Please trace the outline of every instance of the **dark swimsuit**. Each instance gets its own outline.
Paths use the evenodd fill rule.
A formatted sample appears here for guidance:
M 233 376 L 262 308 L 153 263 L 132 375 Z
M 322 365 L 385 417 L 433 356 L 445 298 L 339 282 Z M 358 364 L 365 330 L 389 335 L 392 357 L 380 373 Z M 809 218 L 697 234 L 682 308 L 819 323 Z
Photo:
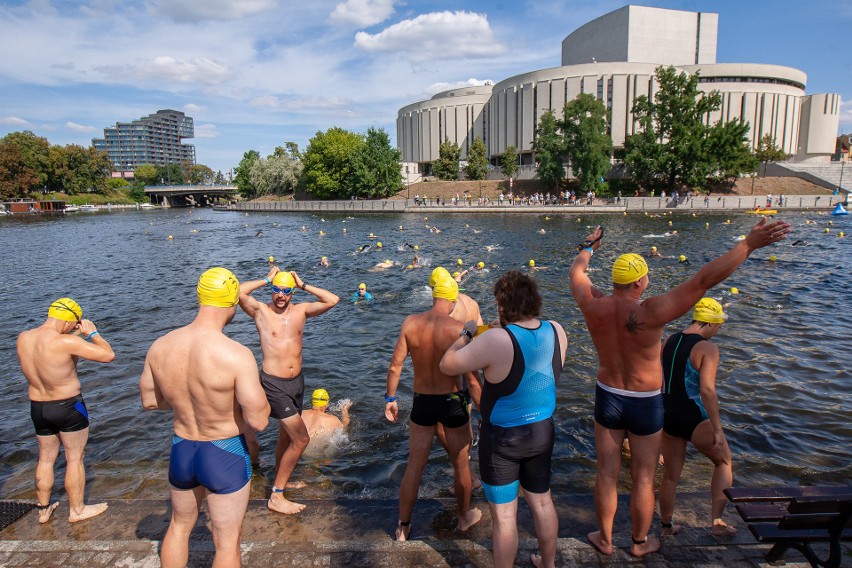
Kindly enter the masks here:
M 57 401 L 31 401 L 31 417 L 37 436 L 46 436 L 55 435 L 61 432 L 74 432 L 82 430 L 89 426 L 88 412 L 82 395 L 78 394 L 74 397 Z
M 469 416 L 467 408 L 468 400 L 463 391 L 446 394 L 423 394 L 415 393 L 410 416 L 410 420 L 415 424 L 422 426 L 434 426 L 440 422 L 445 428 L 457 428 L 467 425 L 469 421 Z
M 241 434 L 234 437 L 222 440 L 206 441 L 197 441 L 187 440 L 175 435 L 172 444 L 169 468 L 169 483 L 177 489 L 188 490 L 201 486 L 216 494 L 226 494 L 233 493 L 243 488 L 251 477 L 251 464 L 245 437 Z
M 292 416 L 301 415 L 304 402 L 304 374 L 301 372 L 293 378 L 285 379 L 271 375 L 260 369 L 261 382 L 271 409 L 270 416 L 276 419 L 285 419 Z
M 663 350 L 662 361 L 664 377 L 663 386 L 663 399 L 665 411 L 664 420 L 664 429 L 667 434 L 690 441 L 695 430 L 700 423 L 709 419 L 700 396 L 700 387 L 699 372 L 692 367 L 690 360 L 691 350 L 699 343 L 705 340 L 701 335 L 676 333 L 667 340 Z

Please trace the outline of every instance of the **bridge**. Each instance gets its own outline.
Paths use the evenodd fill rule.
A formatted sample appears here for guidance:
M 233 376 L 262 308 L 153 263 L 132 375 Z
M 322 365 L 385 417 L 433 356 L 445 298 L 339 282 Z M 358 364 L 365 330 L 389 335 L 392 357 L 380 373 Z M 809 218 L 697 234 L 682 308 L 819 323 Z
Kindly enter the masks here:
M 237 193 L 237 187 L 233 185 L 170 185 L 168 186 L 146 186 L 144 191 L 152 203 L 166 207 L 180 207 L 205 206 L 219 204 L 227 204 L 232 196 Z

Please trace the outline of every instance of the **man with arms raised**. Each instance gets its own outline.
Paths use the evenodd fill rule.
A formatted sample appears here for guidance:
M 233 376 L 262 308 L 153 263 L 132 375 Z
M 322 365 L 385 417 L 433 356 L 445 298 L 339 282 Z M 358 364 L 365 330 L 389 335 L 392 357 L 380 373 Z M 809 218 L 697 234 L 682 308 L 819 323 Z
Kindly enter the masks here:
M 460 390 L 458 376 L 445 375 L 439 368 L 439 362 L 446 351 L 459 337 L 464 325 L 449 316 L 458 296 L 458 284 L 448 275 L 439 275 L 433 287 L 433 307 L 426 312 L 410 315 L 404 320 L 388 371 L 387 379 L 385 416 L 391 423 L 398 420 L 397 390 L 403 363 L 410 352 L 414 374 L 414 392 L 409 429 L 409 460 L 401 483 L 399 522 L 396 532 L 396 539 L 403 542 L 409 538 L 411 517 L 416 500 L 421 478 L 427 462 L 438 423 L 442 424 L 445 433 L 447 450 L 454 472 L 454 489 L 457 501 L 458 530 L 466 531 L 480 520 L 482 514 L 477 508 L 470 509 L 471 479 L 468 457 L 471 440 L 467 402 Z
M 199 310 L 193 322 L 156 340 L 149 349 L 139 383 L 142 405 L 145 410 L 174 409 L 174 435 L 170 454 L 169 475 L 172 509 L 171 522 L 162 543 L 161 560 L 163 568 L 187 566 L 189 537 L 197 520 L 202 501 L 206 494 L 215 548 L 214 568 L 240 566 L 240 538 L 243 519 L 248 505 L 251 471 L 248 449 L 243 432 L 249 429 L 262 430 L 268 425 L 269 407 L 259 383 L 255 359 L 250 350 L 224 335 L 223 329 L 235 316 L 240 284 L 229 270 L 217 266 L 201 274 L 197 288 Z
M 17 338 L 17 352 L 22 371 L 29 384 L 28 395 L 31 402 L 31 417 L 35 428 L 39 450 L 36 472 L 36 488 L 40 523 L 48 522 L 59 503 L 49 503 L 54 481 L 54 467 L 61 446 L 64 447 L 66 460 L 65 488 L 69 499 L 69 522 L 76 522 L 101 514 L 108 508 L 106 503 L 84 505 L 85 481 L 84 452 L 89 432 L 88 413 L 81 394 L 81 387 L 76 367 L 79 358 L 106 363 L 113 361 L 115 357 L 113 350 L 89 319 L 82 319 L 82 308 L 71 298 L 61 298 L 50 305 L 47 320 L 39 327 L 22 332 Z M 77 332 L 85 336 L 91 343 L 77 336 Z
M 659 550 L 659 540 L 648 533 L 654 513 L 654 476 L 659 454 L 663 425 L 661 342 L 664 326 L 685 314 L 708 290 L 731 275 L 753 251 L 785 239 L 790 226 L 782 220 L 768 223 L 763 219 L 727 253 L 703 266 L 693 277 L 667 293 L 639 301 L 649 283 L 647 263 L 640 255 L 633 253 L 620 256 L 612 267 L 613 293 L 607 296 L 594 287 L 587 273 L 592 253 L 600 247 L 602 231 L 600 226 L 589 236 L 570 269 L 570 280 L 572 293 L 584 317 L 599 358 L 595 407 L 595 437 L 597 460 L 595 491 L 596 511 L 600 530 L 589 534 L 589 541 L 602 553 L 612 555 L 612 526 L 617 506 L 617 485 L 621 464 L 621 448 L 625 435 L 629 440 L 632 458 L 631 469 L 632 489 L 631 500 L 632 538 L 631 555 L 640 556 Z
M 263 356 L 261 372 L 261 383 L 271 407 L 271 416 L 279 421 L 279 436 L 276 448 L 276 466 L 274 483 L 267 507 L 272 510 L 284 514 L 295 514 L 304 509 L 305 505 L 292 502 L 284 498 L 283 492 L 298 461 L 308 444 L 310 439 L 301 415 L 304 396 L 304 376 L 302 372 L 303 331 L 306 319 L 323 314 L 335 306 L 339 300 L 338 296 L 324 289 L 307 284 L 294 272 L 281 272 L 277 266 L 272 266 L 266 278 L 243 283 L 240 287 L 240 306 L 255 322 L 259 334 Z M 268 304 L 261 303 L 250 296 L 251 292 L 267 284 L 272 284 L 272 301 Z M 291 300 L 297 288 L 312 294 L 319 300 L 295 305 Z

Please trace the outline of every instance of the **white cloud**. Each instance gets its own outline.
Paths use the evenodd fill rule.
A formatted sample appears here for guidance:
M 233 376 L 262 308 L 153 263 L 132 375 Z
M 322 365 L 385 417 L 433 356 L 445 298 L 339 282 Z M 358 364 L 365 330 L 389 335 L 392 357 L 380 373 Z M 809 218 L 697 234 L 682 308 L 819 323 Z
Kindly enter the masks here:
M 296 111 L 294 110 L 331 110 L 344 108 L 352 102 L 348 100 L 339 98 L 307 97 L 292 97 L 282 98 L 271 95 L 257 97 L 248 102 L 251 106 L 278 110 Z
M 247 17 L 276 8 L 277 0 L 152 0 L 151 7 L 155 13 L 167 16 L 178 22 L 192 22 L 208 20 L 228 21 Z
M 438 82 L 430 85 L 423 91 L 432 95 L 441 92 L 458 88 L 473 86 L 481 86 L 491 84 L 493 85 L 494 81 L 490 80 L 482 80 L 471 78 L 466 81 L 452 82 L 453 83 L 445 82 Z
M 497 41 L 485 15 L 468 12 L 453 12 L 445 11 L 419 15 L 415 18 L 401 21 L 376 34 L 357 32 L 355 40 L 355 46 L 366 51 L 377 52 L 386 51 L 401 52 L 411 52 L 416 59 L 486 57 L 506 52 L 506 47 Z
M 361 27 L 368 27 L 385 21 L 394 11 L 394 0 L 347 0 L 336 5 L 329 18 L 329 21 L 334 24 L 342 24 L 351 23 Z
M 176 59 L 170 56 L 156 56 L 138 69 L 138 73 L 141 78 L 159 80 L 166 80 L 179 83 L 212 85 L 224 82 L 231 78 L 232 74 L 228 66 L 207 58 L 200 57 L 189 60 Z
M 216 138 L 220 136 L 220 132 L 217 130 L 216 125 L 212 124 L 204 124 L 198 125 L 197 123 L 194 127 L 194 134 L 195 138 Z
M 187 103 L 183 108 L 185 112 L 190 113 L 197 113 L 202 112 L 206 109 L 204 107 L 193 103 Z
M 32 124 L 24 119 L 18 117 L 12 116 L 7 116 L 9 117 L 0 118 L 0 124 L 4 125 L 17 126 L 29 126 Z
M 80 133 L 86 133 L 93 132 L 97 129 L 95 127 L 82 125 L 77 123 L 69 121 L 65 123 L 65 127 L 72 131 Z

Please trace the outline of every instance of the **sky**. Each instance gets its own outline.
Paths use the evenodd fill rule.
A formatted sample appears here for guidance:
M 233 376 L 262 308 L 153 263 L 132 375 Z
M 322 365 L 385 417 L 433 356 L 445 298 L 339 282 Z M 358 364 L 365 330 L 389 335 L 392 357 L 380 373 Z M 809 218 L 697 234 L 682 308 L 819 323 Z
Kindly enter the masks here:
M 397 110 L 451 88 L 501 81 L 514 75 L 560 65 L 562 39 L 584 23 L 626 5 L 623 1 L 597 0 L 93 0 L 86 2 L 60 0 L 0 1 L 0 135 L 27 129 L 55 144 L 88 146 L 108 128 L 170 107 L 194 118 L 197 162 L 224 173 L 236 166 L 246 151 L 257 150 L 263 157 L 290 140 L 303 149 L 315 134 L 335 126 L 362 133 L 371 127 L 385 129 L 395 144 Z M 852 130 L 852 0 L 743 0 L 689 1 L 663 0 L 637 2 L 646 6 L 719 13 L 717 62 L 762 63 L 791 66 L 807 73 L 807 93 L 839 93 L 843 98 L 839 134 Z

